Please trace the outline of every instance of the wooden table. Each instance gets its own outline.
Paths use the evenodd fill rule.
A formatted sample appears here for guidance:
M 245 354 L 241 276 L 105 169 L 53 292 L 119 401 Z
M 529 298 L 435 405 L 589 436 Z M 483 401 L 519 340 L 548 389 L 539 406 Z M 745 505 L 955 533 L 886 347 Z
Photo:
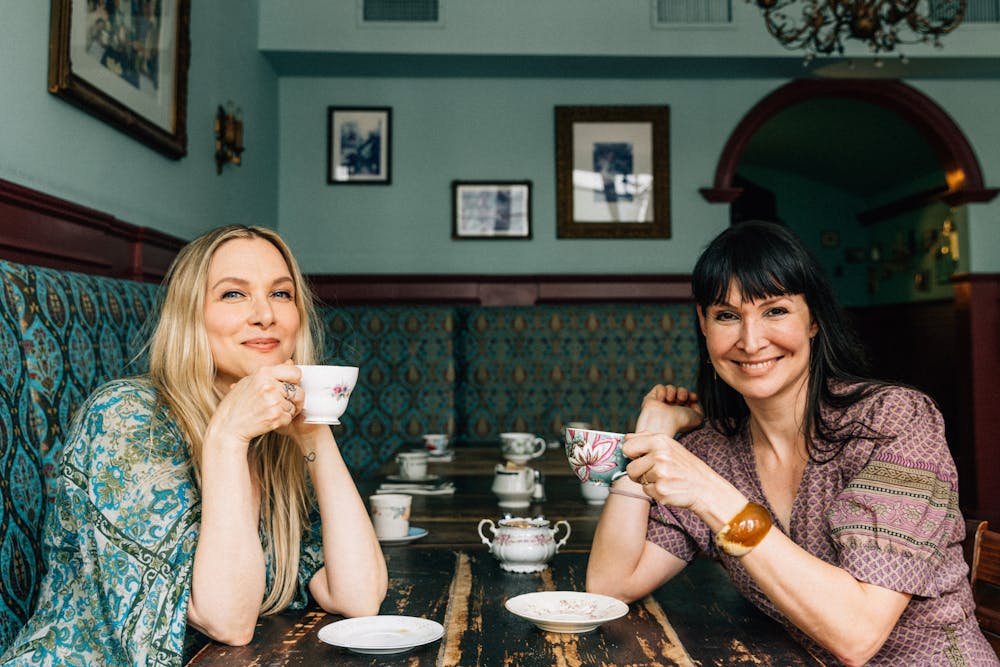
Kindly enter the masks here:
M 584 590 L 587 558 L 601 507 L 587 505 L 560 448 L 529 464 L 545 473 L 547 500 L 513 512 L 513 516 L 544 516 L 552 522 L 565 518 L 573 529 L 569 540 L 542 574 L 516 574 L 503 571 L 476 533 L 480 519 L 499 520 L 509 511 L 499 508 L 491 489 L 494 467 L 500 460 L 498 447 L 458 447 L 453 463 L 432 463 L 431 472 L 453 480 L 456 494 L 443 496 L 413 496 L 410 525 L 427 529 L 429 535 L 409 545 L 383 546 L 389 570 L 389 591 L 379 613 L 423 617 L 440 622 L 446 630 L 442 639 L 404 654 L 377 656 L 354 654 L 318 641 L 317 630 L 339 618 L 316 608 L 269 617 L 258 622 L 253 642 L 245 648 L 208 644 L 188 664 L 194 667 L 225 665 L 346 665 L 470 667 L 476 666 L 545 667 L 587 667 L 599 665 L 746 665 L 791 667 L 822 664 L 802 648 L 779 626 L 758 612 L 738 594 L 718 564 L 700 559 L 651 596 L 630 606 L 628 615 L 583 635 L 547 633 L 504 609 L 504 601 L 519 594 L 545 590 Z M 376 478 L 358 484 L 365 498 L 389 475 L 396 472 L 395 465 L 386 465 Z
M 252 643 L 242 648 L 210 644 L 188 662 L 191 667 L 246 665 L 288 666 L 321 665 L 408 667 L 461 667 L 510 665 L 520 667 L 589 667 L 599 665 L 655 665 L 670 666 L 745 665 L 785 667 L 823 664 L 795 643 L 783 629 L 740 598 L 717 563 L 700 559 L 654 594 L 630 606 L 628 615 L 586 634 L 547 633 L 504 609 L 505 600 L 520 594 L 544 590 L 583 590 L 587 556 L 582 553 L 557 554 L 548 570 L 537 574 L 505 573 L 486 551 L 446 550 L 411 546 L 386 549 L 390 578 L 389 592 L 380 613 L 427 617 L 444 625 L 443 638 L 403 654 L 376 656 L 356 654 L 322 643 L 317 637 L 318 629 L 341 618 L 314 608 L 302 612 L 281 614 L 259 621 Z

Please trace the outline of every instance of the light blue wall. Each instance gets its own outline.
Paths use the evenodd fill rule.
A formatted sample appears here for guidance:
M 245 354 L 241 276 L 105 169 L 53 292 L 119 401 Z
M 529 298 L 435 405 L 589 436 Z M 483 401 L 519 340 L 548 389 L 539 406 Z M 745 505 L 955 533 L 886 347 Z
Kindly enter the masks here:
M 774 57 L 802 60 L 799 55 L 790 55 L 768 34 L 756 3 L 731 0 L 733 20 L 731 25 L 666 28 L 653 26 L 653 0 L 440 0 L 440 26 L 411 29 L 392 24 L 383 26 L 361 25 L 359 15 L 360 0 L 300 0 L 291 4 L 286 0 L 259 0 L 261 21 L 260 45 L 263 50 L 303 52 L 441 54 L 666 56 L 683 58 L 728 56 L 761 58 Z M 1000 54 L 998 26 L 962 25 L 947 40 L 946 57 L 972 56 L 980 57 Z M 905 51 L 910 58 L 942 56 L 931 44 L 909 44 Z M 846 55 L 863 58 L 870 55 L 866 45 L 848 42 Z
M 0 178 L 109 213 L 128 223 L 149 227 L 187 239 L 206 229 L 231 220 L 277 226 L 277 77 L 272 67 L 257 50 L 257 10 L 255 1 L 233 0 L 192 1 L 187 117 L 188 155 L 179 161 L 168 159 L 102 121 L 47 92 L 50 3 L 46 0 L 0 0 L 0 147 Z M 243 108 L 247 148 L 242 168 L 229 167 L 218 177 L 214 161 L 213 119 L 216 107 L 231 99 Z
M 280 124 L 279 228 L 290 241 L 307 271 L 339 273 L 633 273 L 688 272 L 702 246 L 728 223 L 728 206 L 706 203 L 697 190 L 711 185 L 723 145 L 739 121 L 759 100 L 794 77 L 819 71 L 828 76 L 912 76 L 928 71 L 933 78 L 908 80 L 949 112 L 979 151 L 987 185 L 1000 185 L 1000 127 L 989 112 L 1000 104 L 1000 68 L 983 56 L 1000 56 L 1000 27 L 964 26 L 948 38 L 943 53 L 924 46 L 906 46 L 911 65 L 889 62 L 879 69 L 863 58 L 850 67 L 840 60 L 821 60 L 813 71 L 802 68 L 801 55 L 785 51 L 767 34 L 753 3 L 733 2 L 733 26 L 679 30 L 654 29 L 649 0 L 549 0 L 543 4 L 532 0 L 441 0 L 442 22 L 434 27 L 360 25 L 357 2 L 301 2 L 293 12 L 280 0 L 260 0 L 260 45 L 280 74 Z M 673 236 L 668 240 L 568 240 L 555 238 L 554 105 L 662 104 L 671 106 L 671 217 Z M 326 106 L 389 106 L 393 109 L 392 184 L 388 186 L 326 185 Z M 530 179 L 533 183 L 533 241 L 451 241 L 450 183 L 454 179 Z M 1000 271 L 1000 205 L 970 205 L 968 236 L 976 241 L 968 256 L 971 271 Z M 826 208 L 816 226 L 836 225 L 834 212 Z M 975 78 L 992 69 L 994 78 Z
M 731 100 L 741 100 L 744 108 L 769 89 L 769 83 L 750 81 L 716 82 L 682 81 L 628 81 L 573 79 L 423 79 L 283 78 L 281 82 L 281 120 L 280 231 L 290 241 L 306 271 L 345 273 L 655 273 L 688 272 L 702 246 L 728 223 L 728 207 L 706 204 L 697 188 L 711 185 L 715 164 L 729 131 L 739 121 L 741 110 Z M 668 240 L 556 239 L 554 105 L 663 104 L 671 106 L 671 217 L 674 236 Z M 326 185 L 326 105 L 381 105 L 393 107 L 392 185 Z M 531 180 L 533 184 L 533 240 L 451 240 L 451 180 Z

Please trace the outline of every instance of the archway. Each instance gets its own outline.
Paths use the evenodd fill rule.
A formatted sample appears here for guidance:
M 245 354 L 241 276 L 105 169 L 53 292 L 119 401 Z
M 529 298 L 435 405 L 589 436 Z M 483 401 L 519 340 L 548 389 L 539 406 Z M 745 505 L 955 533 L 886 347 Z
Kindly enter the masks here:
M 978 159 L 963 133 L 944 110 L 921 92 L 897 80 L 855 80 L 799 79 L 787 83 L 770 94 L 753 107 L 734 129 L 722 151 L 712 186 L 699 190 L 704 198 L 711 203 L 730 203 L 740 195 L 743 189 L 736 184 L 737 166 L 749 140 L 765 122 L 783 110 L 797 103 L 822 97 L 849 97 L 876 104 L 894 113 L 914 126 L 926 140 L 940 160 L 947 182 L 939 188 L 923 193 L 911 203 L 924 204 L 940 199 L 952 206 L 973 202 L 991 201 L 1000 190 L 985 187 Z

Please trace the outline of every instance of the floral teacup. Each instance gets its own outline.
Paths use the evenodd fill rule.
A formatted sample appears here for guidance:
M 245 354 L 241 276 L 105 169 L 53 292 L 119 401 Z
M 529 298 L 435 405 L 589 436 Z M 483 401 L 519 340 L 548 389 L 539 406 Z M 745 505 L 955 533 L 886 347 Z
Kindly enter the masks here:
M 571 467 L 582 482 L 604 486 L 609 486 L 616 479 L 626 474 L 625 467 L 629 461 L 622 452 L 622 446 L 625 434 L 585 429 L 565 428 L 566 453 Z
M 300 382 L 305 392 L 305 401 L 303 409 L 306 423 L 340 424 L 339 418 L 346 410 L 350 396 L 358 379 L 359 368 L 343 366 L 299 365 L 302 374 Z

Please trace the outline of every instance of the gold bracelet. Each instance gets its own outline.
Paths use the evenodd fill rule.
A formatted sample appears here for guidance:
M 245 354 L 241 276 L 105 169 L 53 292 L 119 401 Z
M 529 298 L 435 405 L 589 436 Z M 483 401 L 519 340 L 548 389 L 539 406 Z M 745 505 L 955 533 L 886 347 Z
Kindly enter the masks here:
M 746 506 L 721 529 L 717 533 L 715 538 L 716 544 L 723 552 L 735 557 L 742 557 L 748 553 L 763 540 L 772 525 L 772 519 L 766 508 L 756 502 L 748 502 Z

